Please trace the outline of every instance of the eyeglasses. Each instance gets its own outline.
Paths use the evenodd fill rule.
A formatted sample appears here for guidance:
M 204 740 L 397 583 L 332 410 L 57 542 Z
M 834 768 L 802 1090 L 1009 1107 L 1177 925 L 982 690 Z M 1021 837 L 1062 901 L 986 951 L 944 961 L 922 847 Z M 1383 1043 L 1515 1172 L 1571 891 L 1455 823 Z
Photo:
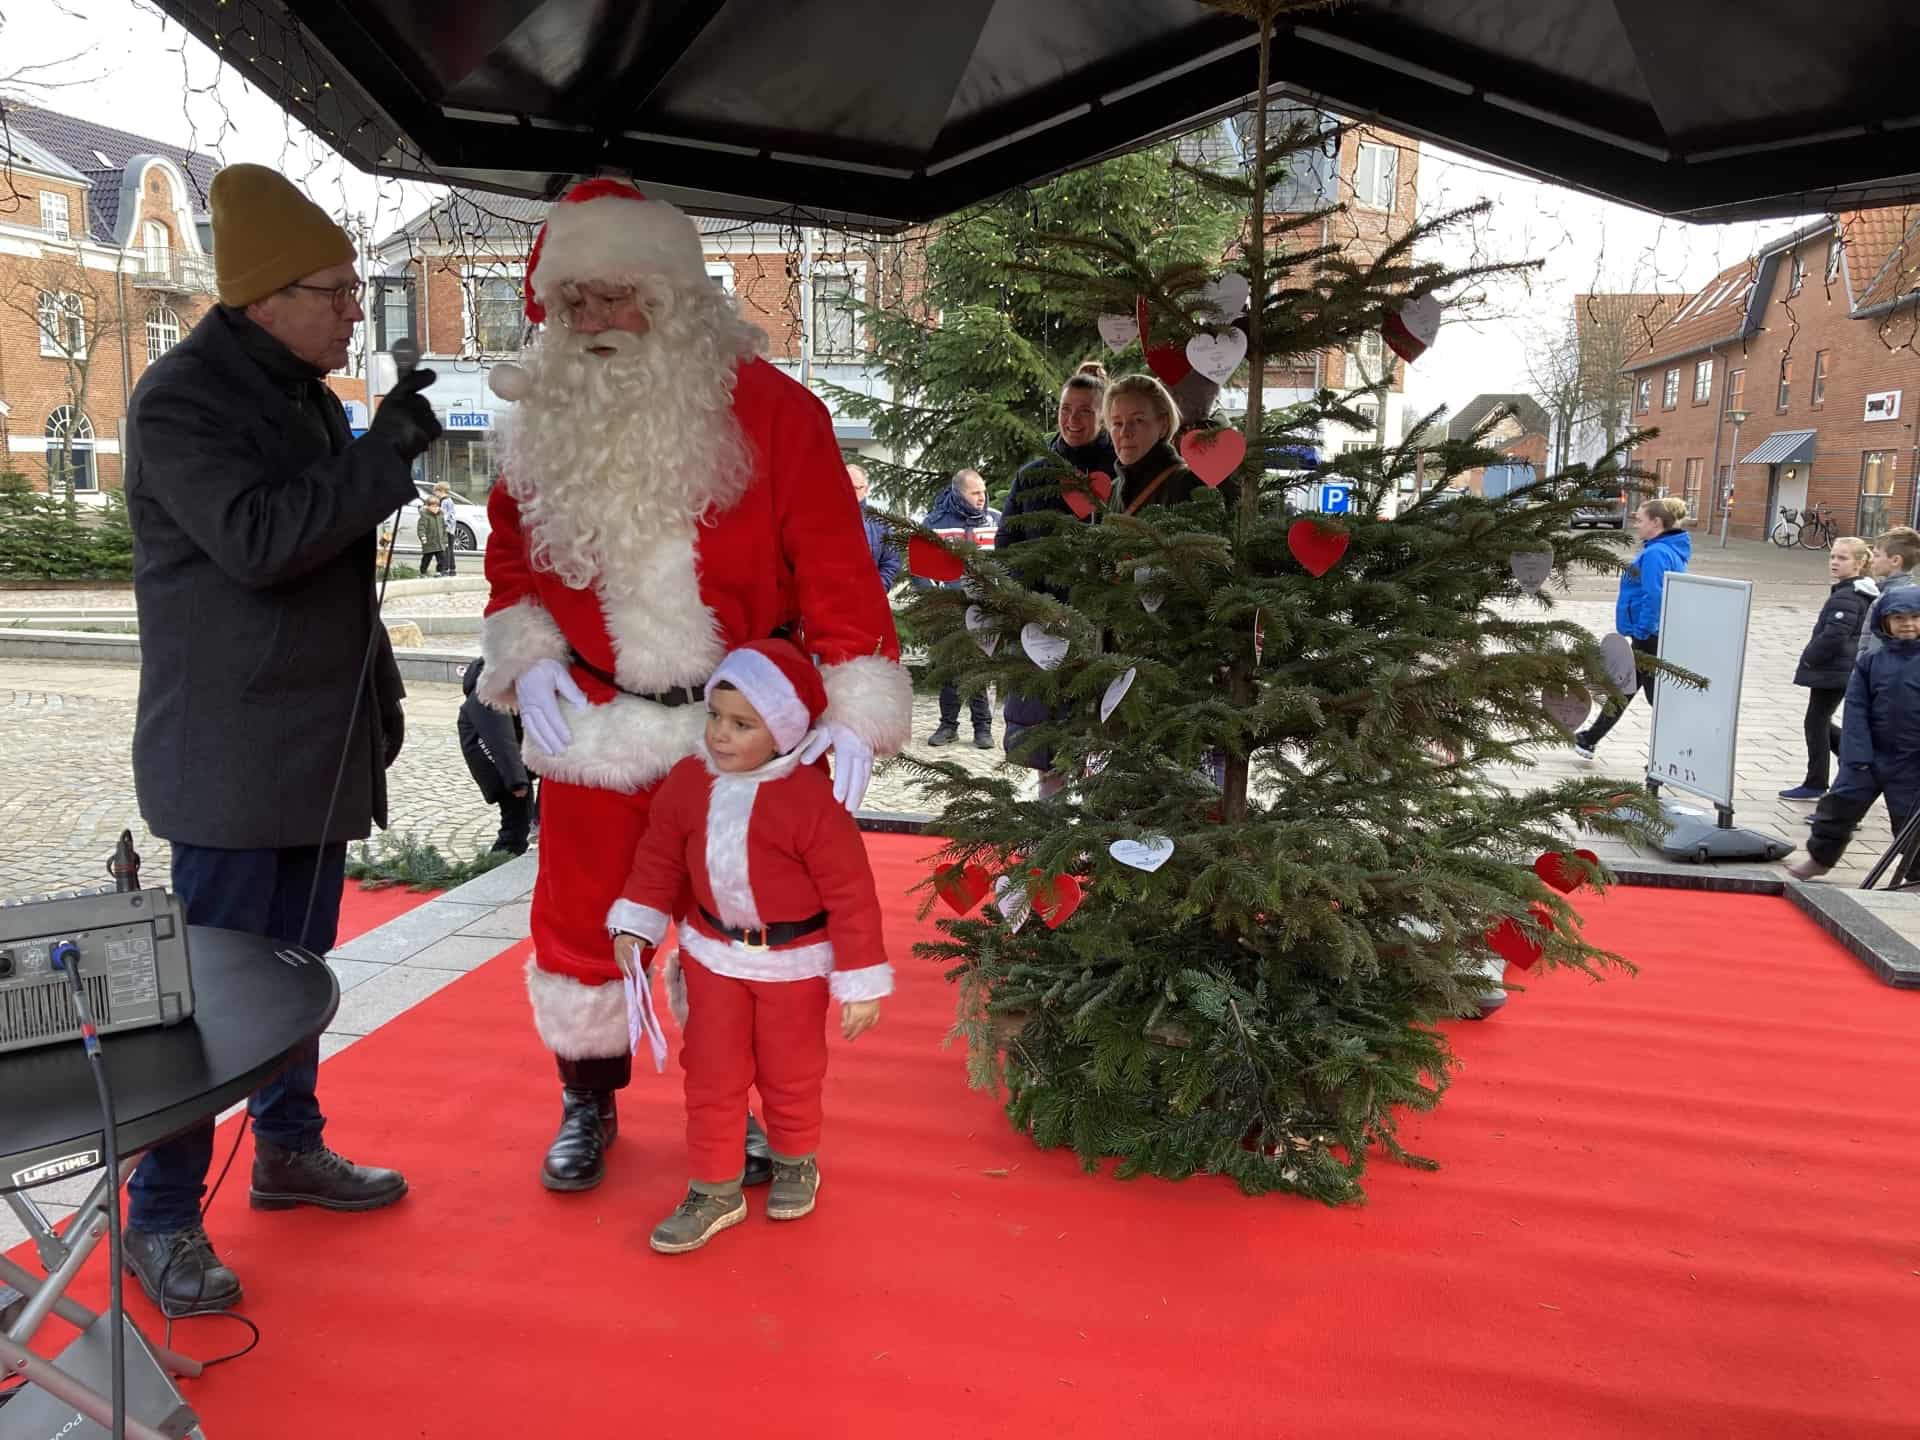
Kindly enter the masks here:
M 562 323 L 570 326 L 594 312 L 609 316 L 623 305 L 635 299 L 635 287 L 582 287 L 569 282 L 559 287 L 560 317 Z
M 364 308 L 369 286 L 366 281 L 358 280 L 345 284 L 332 287 L 319 286 L 298 282 L 290 283 L 285 289 L 308 291 L 329 296 L 332 307 L 336 313 L 344 314 L 350 305 L 357 304 Z

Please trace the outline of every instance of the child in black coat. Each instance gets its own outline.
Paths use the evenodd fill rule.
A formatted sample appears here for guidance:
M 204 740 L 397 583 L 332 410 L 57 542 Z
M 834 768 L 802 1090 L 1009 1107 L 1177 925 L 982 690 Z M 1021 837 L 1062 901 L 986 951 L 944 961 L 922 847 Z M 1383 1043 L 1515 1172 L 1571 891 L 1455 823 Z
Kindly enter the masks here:
M 1803 784 L 1779 793 L 1783 799 L 1816 801 L 1827 793 L 1831 757 L 1839 752 L 1842 731 L 1832 720 L 1846 694 L 1867 615 L 1880 591 L 1868 573 L 1873 547 L 1859 537 L 1843 537 L 1831 542 L 1828 571 L 1833 582 L 1796 670 L 1794 684 L 1810 689 L 1804 729 L 1808 760 Z

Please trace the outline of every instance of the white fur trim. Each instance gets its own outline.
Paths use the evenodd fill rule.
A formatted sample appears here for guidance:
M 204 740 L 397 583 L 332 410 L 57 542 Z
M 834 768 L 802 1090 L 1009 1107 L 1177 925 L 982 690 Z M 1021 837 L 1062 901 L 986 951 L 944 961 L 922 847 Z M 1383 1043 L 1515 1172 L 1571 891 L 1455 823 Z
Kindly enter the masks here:
M 650 945 L 658 945 L 671 923 L 671 917 L 652 907 L 640 905 L 623 897 L 614 901 L 609 910 L 606 921 L 610 934 L 626 933 L 640 937 Z
M 631 1054 L 624 986 L 616 982 L 592 986 L 572 977 L 540 969 L 530 957 L 524 971 L 538 1035 L 558 1058 L 574 1060 L 623 1056 Z
M 754 929 L 762 923 L 752 889 L 749 870 L 748 843 L 753 808 L 760 789 L 758 782 L 744 776 L 720 775 L 712 778 L 706 820 L 706 868 L 719 919 L 729 928 Z
M 553 292 L 567 282 L 630 281 L 646 275 L 661 275 L 680 285 L 711 285 L 706 273 L 704 248 L 696 224 L 683 212 L 666 201 L 651 199 L 638 201 L 617 195 L 554 205 L 549 209 L 538 263 L 531 277 L 535 294 L 543 304 L 554 304 Z
M 877 756 L 899 753 L 911 734 L 913 699 L 911 677 L 901 664 L 880 656 L 863 656 L 823 668 L 822 677 L 829 701 L 823 722 L 842 724 L 871 746 Z
M 893 969 L 889 963 L 882 963 L 846 970 L 835 970 L 829 978 L 830 992 L 833 999 L 841 1003 L 876 1000 L 891 994 L 893 990 Z
M 701 599 L 695 559 L 695 526 L 688 520 L 668 537 L 638 551 L 617 553 L 604 559 L 597 587 L 607 630 L 615 651 L 615 675 L 624 689 L 647 694 L 681 685 L 697 686 L 705 682 L 726 655 L 727 647 L 717 619 Z
M 830 941 L 784 948 L 751 948 L 740 942 L 719 939 L 704 933 L 692 924 L 681 929 L 682 948 L 714 973 L 738 979 L 769 982 L 787 982 L 826 976 L 833 973 L 833 949 Z
M 572 734 L 571 743 L 557 756 L 542 750 L 529 733 L 523 743 L 523 755 L 532 771 L 544 777 L 593 787 L 631 793 L 657 781 L 680 760 L 692 754 L 705 726 L 704 707 L 693 705 L 668 707 L 627 695 L 616 695 L 610 702 L 581 710 L 563 702 L 562 713 Z
M 729 653 L 707 681 L 705 692 L 710 698 L 715 687 L 724 682 L 738 690 L 759 715 L 772 735 L 780 752 L 790 751 L 807 735 L 814 718 L 792 682 L 778 664 L 760 651 L 743 648 Z
M 481 653 L 485 664 L 475 691 L 481 702 L 499 710 L 515 709 L 514 684 L 540 658 L 568 659 L 569 645 L 545 607 L 529 597 L 483 618 L 481 629 Z

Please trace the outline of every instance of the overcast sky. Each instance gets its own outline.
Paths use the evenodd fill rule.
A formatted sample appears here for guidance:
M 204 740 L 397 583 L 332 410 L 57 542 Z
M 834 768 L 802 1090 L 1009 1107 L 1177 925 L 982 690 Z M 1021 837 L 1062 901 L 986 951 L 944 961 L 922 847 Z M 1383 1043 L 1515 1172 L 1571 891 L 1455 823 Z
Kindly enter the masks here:
M 1698 226 L 1671 222 L 1430 148 L 1422 157 L 1418 196 L 1423 214 L 1489 199 L 1494 207 L 1490 217 L 1450 241 L 1443 258 L 1454 261 L 1538 259 L 1544 267 L 1526 281 L 1497 286 L 1474 318 L 1452 318 L 1410 373 L 1409 400 L 1416 409 L 1459 405 L 1481 392 L 1529 391 L 1525 356 L 1530 340 L 1566 316 L 1572 296 L 1592 290 L 1683 291 L 1698 287 L 1724 266 L 1750 255 L 1760 240 L 1794 227 L 1791 220 L 1762 225 Z M 361 216 L 377 239 L 426 205 L 432 190 L 356 173 L 151 6 L 136 0 L 0 0 L 0 79 L 37 66 L 25 78 L 62 82 L 27 94 L 35 103 L 178 145 L 194 145 L 225 162 L 256 161 L 281 168 L 336 214 Z

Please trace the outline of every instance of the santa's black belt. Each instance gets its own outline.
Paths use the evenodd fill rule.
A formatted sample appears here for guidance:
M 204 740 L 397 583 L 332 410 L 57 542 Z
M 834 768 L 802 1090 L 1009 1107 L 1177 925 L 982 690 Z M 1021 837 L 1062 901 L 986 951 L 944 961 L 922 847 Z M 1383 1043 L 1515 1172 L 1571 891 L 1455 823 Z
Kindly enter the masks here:
M 797 921 L 774 922 L 758 929 L 729 928 L 703 906 L 698 909 L 702 917 L 709 925 L 727 939 L 741 943 L 752 949 L 763 949 L 787 944 L 824 929 L 828 922 L 828 912 L 822 911 L 806 919 Z
M 702 691 L 693 687 L 681 686 L 658 692 L 635 692 L 620 684 L 615 676 L 588 661 L 576 650 L 570 650 L 571 663 L 595 679 L 629 696 L 646 700 L 668 707 L 673 707 L 701 703 L 704 697 Z

